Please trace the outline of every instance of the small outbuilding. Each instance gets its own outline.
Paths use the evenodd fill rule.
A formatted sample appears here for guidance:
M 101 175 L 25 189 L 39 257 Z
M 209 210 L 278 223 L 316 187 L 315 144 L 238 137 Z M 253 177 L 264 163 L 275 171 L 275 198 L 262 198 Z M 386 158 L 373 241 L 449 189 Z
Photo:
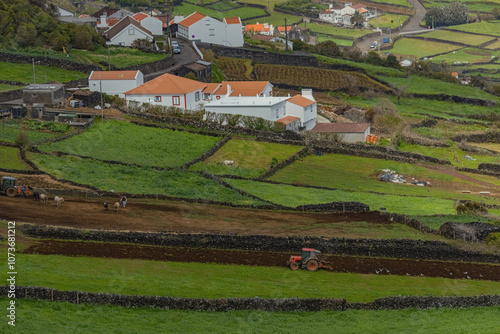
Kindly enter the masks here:
M 316 133 L 334 133 L 339 135 L 341 141 L 352 143 L 359 142 L 366 142 L 367 136 L 370 135 L 370 123 L 317 123 L 311 132 Z
M 23 89 L 23 103 L 28 104 L 38 103 L 42 103 L 46 105 L 51 106 L 55 105 L 63 101 L 64 97 L 64 85 L 60 84 L 31 84 Z

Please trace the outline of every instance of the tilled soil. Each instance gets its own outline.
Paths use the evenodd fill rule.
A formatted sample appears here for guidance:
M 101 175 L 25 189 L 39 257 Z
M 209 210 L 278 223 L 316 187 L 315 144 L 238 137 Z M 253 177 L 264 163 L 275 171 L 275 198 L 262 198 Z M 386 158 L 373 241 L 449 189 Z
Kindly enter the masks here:
M 178 262 L 190 262 L 285 267 L 290 255 L 299 255 L 297 254 L 250 251 L 181 248 L 98 242 L 59 241 L 53 240 L 39 240 L 23 252 L 30 254 L 100 257 L 111 258 L 141 259 Z M 331 271 L 338 272 L 368 274 L 437 277 L 460 279 L 475 279 L 500 281 L 500 265 L 464 263 L 460 262 L 431 261 L 348 256 L 324 255 L 323 259 L 331 264 Z

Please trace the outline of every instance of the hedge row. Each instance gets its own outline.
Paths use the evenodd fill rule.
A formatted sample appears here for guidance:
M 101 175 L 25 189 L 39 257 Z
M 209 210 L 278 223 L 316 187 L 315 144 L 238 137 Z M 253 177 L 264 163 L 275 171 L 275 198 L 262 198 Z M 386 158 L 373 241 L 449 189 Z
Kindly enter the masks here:
M 157 232 L 153 233 L 129 231 L 130 232 L 95 230 L 83 230 L 40 225 L 22 224 L 19 229 L 26 235 L 32 237 L 69 240 L 99 241 L 154 245 L 159 246 L 249 250 L 279 252 L 295 252 L 305 247 L 316 248 L 327 254 L 397 258 L 476 262 L 493 263 L 500 263 L 500 255 L 486 254 L 456 248 L 445 242 L 421 240 L 410 240 L 392 239 L 388 240 L 372 239 L 352 239 L 321 237 L 303 236 L 278 237 L 262 235 L 229 235 L 204 233 L 200 234 Z
M 256 297 L 252 298 L 227 298 L 217 299 L 189 298 L 162 296 L 124 295 L 105 293 L 97 293 L 77 291 L 62 291 L 45 287 L 15 286 L 16 299 L 24 298 L 57 302 L 67 302 L 75 304 L 112 305 L 130 308 L 138 308 L 143 307 L 197 311 L 224 312 L 242 310 L 251 310 L 272 312 L 311 311 L 321 311 L 325 310 L 338 311 L 343 311 L 351 309 L 366 310 L 398 310 L 412 308 L 418 309 L 441 308 L 463 308 L 496 306 L 500 305 L 500 295 L 487 295 L 467 297 L 402 296 L 380 298 L 372 302 L 362 303 L 349 303 L 345 299 L 335 298 L 289 298 L 269 299 Z M 9 291 L 9 285 L 0 286 L 0 293 L 5 296 Z

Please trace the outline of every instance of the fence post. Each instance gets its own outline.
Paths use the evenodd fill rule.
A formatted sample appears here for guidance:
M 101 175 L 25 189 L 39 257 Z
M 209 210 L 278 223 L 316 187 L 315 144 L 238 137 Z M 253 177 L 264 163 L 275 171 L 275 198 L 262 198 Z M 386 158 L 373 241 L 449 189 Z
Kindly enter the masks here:
M 79 304 L 79 293 L 77 290 L 77 304 Z

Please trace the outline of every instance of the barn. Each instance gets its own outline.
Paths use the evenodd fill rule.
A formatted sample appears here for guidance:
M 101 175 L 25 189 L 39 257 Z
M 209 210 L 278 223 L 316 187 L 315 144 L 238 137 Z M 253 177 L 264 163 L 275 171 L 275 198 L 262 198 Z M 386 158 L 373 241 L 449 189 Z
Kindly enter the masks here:
M 318 123 L 310 132 L 317 133 L 333 133 L 338 134 L 341 141 L 352 143 L 359 142 L 366 142 L 366 138 L 370 133 L 370 123 Z

